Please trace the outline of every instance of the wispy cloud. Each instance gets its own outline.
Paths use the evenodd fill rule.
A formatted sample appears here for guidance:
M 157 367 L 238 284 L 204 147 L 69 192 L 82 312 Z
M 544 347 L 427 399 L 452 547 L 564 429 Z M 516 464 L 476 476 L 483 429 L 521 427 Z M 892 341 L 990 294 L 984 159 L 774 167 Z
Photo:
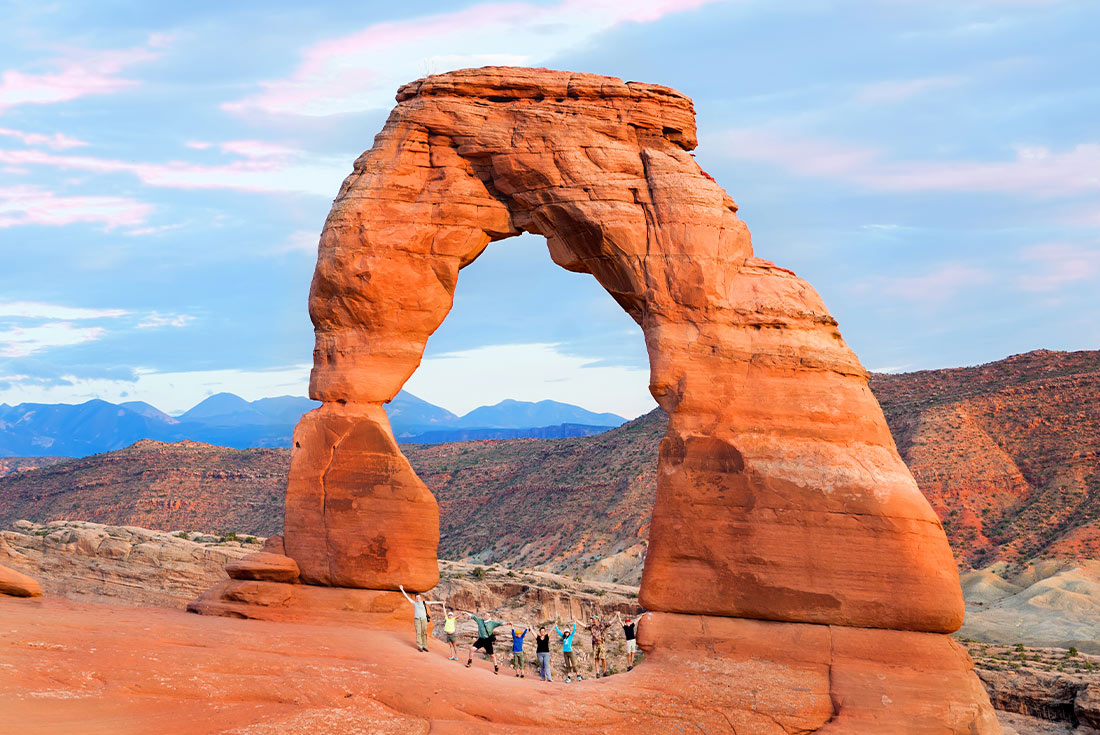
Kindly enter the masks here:
M 1048 196 L 1100 192 L 1100 144 L 1086 142 L 1058 152 L 1044 146 L 1016 146 L 1012 159 L 996 161 L 961 160 L 939 161 L 892 161 L 882 149 L 825 139 L 791 135 L 785 136 L 765 128 L 743 128 L 728 131 L 719 139 L 723 152 L 732 158 L 765 162 L 777 165 L 797 175 L 846 181 L 868 188 L 901 192 L 935 191 L 1006 192 Z
M 0 163 L 20 167 L 41 166 L 103 174 L 130 174 L 148 186 L 182 189 L 221 189 L 265 193 L 297 193 L 312 194 L 331 198 L 350 169 L 351 155 L 338 157 L 317 157 L 285 146 L 248 141 L 225 143 L 225 150 L 237 158 L 222 164 L 200 164 L 184 161 L 171 161 L 164 163 L 140 162 L 70 154 L 57 154 L 35 149 L 0 149 Z
M 907 276 L 879 276 L 857 284 L 853 288 L 857 291 L 873 291 L 895 298 L 902 299 L 929 309 L 934 309 L 946 305 L 959 293 L 979 285 L 988 284 L 994 280 L 994 274 L 989 270 L 962 263 L 945 263 L 923 274 Z
M 126 226 L 134 226 L 143 224 L 153 209 L 151 205 L 124 197 L 93 195 L 65 196 L 42 188 L 29 186 L 0 188 L 0 229 L 25 225 L 63 226 L 78 223 L 100 224 L 109 229 Z
M 32 104 L 48 104 L 70 101 L 84 96 L 114 93 L 134 86 L 138 83 L 121 75 L 124 71 L 141 63 L 150 61 L 160 56 L 171 37 L 164 34 L 152 34 L 142 46 L 118 50 L 74 50 L 44 63 L 51 71 L 36 73 L 27 73 L 11 68 L 0 73 L 0 113 L 17 106 Z
M 130 329 L 181 328 L 195 321 L 195 317 L 189 314 L 163 313 L 156 311 L 138 314 L 126 309 L 81 307 L 55 303 L 31 301 L 0 301 L 0 357 L 15 358 L 25 357 L 53 348 L 74 345 L 101 339 L 108 334 L 108 322 L 113 330 Z
M 154 311 L 137 323 L 136 328 L 142 329 L 170 327 L 174 327 L 178 328 L 186 326 L 195 320 L 194 316 L 186 314 L 164 314 Z
M 10 358 L 25 357 L 47 349 L 74 345 L 99 339 L 107 332 L 103 327 L 93 326 L 83 327 L 74 325 L 70 322 L 62 321 L 32 326 L 0 325 L 0 357 Z
M 281 254 L 291 252 L 303 253 L 316 256 L 317 252 L 320 236 L 316 230 L 310 229 L 308 230 L 298 230 L 291 233 L 287 237 L 282 243 L 277 245 L 269 251 L 273 254 Z
M 1041 293 L 1056 291 L 1076 282 L 1100 279 L 1100 247 L 1084 247 L 1079 245 L 1063 243 L 1047 243 L 1024 249 L 1021 254 L 1021 259 L 1027 266 L 1028 272 L 1018 278 L 1018 286 L 1024 291 Z
M 77 307 L 43 302 L 17 301 L 0 302 L 0 318 L 42 319 L 83 320 L 113 318 L 123 317 L 129 314 L 128 310 L 109 308 L 110 309 Z
M 491 65 L 534 65 L 569 48 L 581 45 L 609 29 L 627 22 L 650 23 L 670 14 L 697 8 L 716 0 L 637 0 L 627 3 L 616 0 L 561 0 L 549 6 L 524 2 L 489 2 L 454 11 L 374 24 L 354 33 L 320 42 L 303 49 L 299 67 L 287 78 L 260 83 L 261 91 L 225 105 L 225 109 L 240 113 L 257 111 L 268 114 L 320 116 L 388 108 L 398 87 L 414 78 L 458 68 Z
M 14 138 L 29 146 L 43 146 L 57 150 L 65 150 L 73 148 L 87 146 L 88 142 L 60 133 L 49 135 L 4 128 L 0 128 L 0 137 L 7 137 Z
M 899 102 L 908 100 L 930 91 L 958 86 L 965 81 L 962 77 L 952 76 L 942 76 L 901 80 L 889 80 L 862 85 L 857 91 L 856 96 L 857 101 L 870 104 L 889 103 Z

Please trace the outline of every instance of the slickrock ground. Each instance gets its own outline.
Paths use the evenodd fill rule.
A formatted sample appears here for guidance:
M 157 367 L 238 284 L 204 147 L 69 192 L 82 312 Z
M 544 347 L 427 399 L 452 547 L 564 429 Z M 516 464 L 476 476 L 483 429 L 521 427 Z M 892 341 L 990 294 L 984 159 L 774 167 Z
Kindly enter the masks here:
M 248 553 L 258 545 L 221 541 L 210 535 L 190 534 L 206 542 L 184 540 L 163 532 L 68 521 L 46 525 L 23 523 L 18 530 L 1 531 L 0 564 L 14 564 L 42 581 L 50 597 L 63 597 L 82 602 L 107 601 L 117 604 L 176 607 L 224 577 L 223 560 Z M 609 620 L 616 612 L 637 612 L 636 588 L 573 578 L 537 571 L 440 561 L 440 584 L 429 596 L 447 601 L 451 606 L 481 611 L 492 617 L 529 623 L 563 622 L 571 618 L 585 619 L 594 612 Z M 1009 709 L 997 714 L 1009 735 L 1086 734 L 1084 729 L 1072 730 L 1070 714 L 1083 684 L 1095 684 L 1100 677 L 1100 659 L 1083 654 L 1068 657 L 1066 649 L 1032 648 L 1019 653 L 1014 646 L 966 642 L 980 676 L 998 707 Z M 98 539 L 105 552 L 120 538 L 137 539 L 149 549 L 163 547 L 160 553 L 132 553 L 124 559 L 89 554 L 90 540 Z M 625 652 L 620 630 L 613 625 L 609 653 L 612 672 L 624 671 Z M 89 703 L 88 692 L 56 688 L 49 697 L 32 688 L 45 703 L 67 696 Z M 590 677 L 591 660 L 587 633 L 578 636 L 582 673 Z M 303 722 L 332 717 L 338 722 L 351 722 L 352 715 L 341 713 L 298 715 Z M 459 623 L 461 657 L 473 635 L 473 624 L 465 621 Z M 532 634 L 526 640 L 529 665 L 526 679 L 535 677 Z M 553 676 L 561 681 L 562 663 L 557 645 L 553 650 Z M 964 574 L 964 589 L 988 601 L 988 590 L 968 583 Z M 86 614 L 106 615 L 97 604 L 72 610 L 93 611 Z M 1068 710 L 1065 689 L 1052 682 L 1071 680 Z M 507 653 L 507 631 L 501 630 L 499 649 Z M 190 562 L 180 563 L 181 550 L 189 550 Z M 170 576 L 174 585 L 170 594 L 162 588 Z M 442 646 L 442 626 L 436 625 L 434 634 Z M 5 674 L 12 669 L 0 665 L 0 687 Z M 230 699 L 238 695 L 228 689 L 219 695 Z M 76 537 L 83 542 L 62 543 L 63 539 Z M 970 600 L 970 610 L 977 609 L 975 597 Z M 478 666 L 488 668 L 488 663 L 478 658 Z M 1089 700 L 1081 695 L 1082 711 Z M 512 678 L 510 668 L 500 674 Z
M 445 644 L 432 640 L 430 654 L 417 653 L 411 636 L 343 627 L 277 623 L 191 615 L 173 610 L 98 605 L 51 598 L 24 601 L 5 597 L 0 604 L 5 634 L 0 644 L 0 733 L 11 734 L 154 732 L 165 735 L 309 733 L 315 735 L 450 733 L 652 733 L 639 727 L 640 711 L 667 712 L 668 731 L 732 732 L 721 713 L 691 704 L 692 692 L 680 692 L 665 679 L 672 671 L 641 667 L 627 675 L 566 686 L 495 675 L 483 661 L 469 671 L 446 658 Z

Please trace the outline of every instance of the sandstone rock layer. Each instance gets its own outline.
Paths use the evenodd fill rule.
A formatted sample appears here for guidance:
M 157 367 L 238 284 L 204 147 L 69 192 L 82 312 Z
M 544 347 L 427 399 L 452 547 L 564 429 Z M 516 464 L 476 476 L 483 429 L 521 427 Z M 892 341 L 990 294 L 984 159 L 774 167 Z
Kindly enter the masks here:
M 26 575 L 4 566 L 0 566 L 0 595 L 5 595 L 19 597 L 37 597 L 42 595 L 42 588 L 36 580 Z

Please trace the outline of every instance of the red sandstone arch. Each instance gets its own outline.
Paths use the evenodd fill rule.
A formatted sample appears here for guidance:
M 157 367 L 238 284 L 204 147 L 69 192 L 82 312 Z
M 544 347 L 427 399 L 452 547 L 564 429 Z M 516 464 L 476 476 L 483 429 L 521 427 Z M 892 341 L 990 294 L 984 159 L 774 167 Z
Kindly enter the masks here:
M 651 361 L 651 392 L 671 418 L 661 450 L 657 498 L 641 596 L 649 609 L 778 620 L 949 632 L 961 624 L 962 602 L 952 557 L 940 525 L 900 459 L 862 368 L 814 290 L 792 273 L 752 256 L 750 237 L 733 201 L 687 153 L 696 143 L 691 100 L 667 88 L 588 75 L 517 69 L 483 69 L 450 73 L 405 85 L 382 132 L 345 181 L 325 225 L 309 304 L 317 335 L 310 395 L 326 405 L 302 420 L 287 498 L 285 545 L 309 583 L 350 587 L 431 589 L 436 580 L 437 515 L 433 498 L 400 454 L 382 410 L 419 364 L 427 339 L 448 314 L 460 270 L 493 241 L 525 231 L 545 235 L 553 261 L 570 270 L 591 273 L 643 329 Z
M 941 527 L 900 458 L 862 367 L 814 290 L 791 272 L 753 256 L 750 237 L 733 201 L 693 160 L 694 116 L 691 100 L 670 89 L 604 77 L 533 69 L 485 68 L 430 77 L 402 87 L 385 127 L 345 181 L 324 226 L 309 305 L 317 336 L 310 394 L 325 403 L 298 423 L 286 501 L 284 557 L 267 554 L 229 570 L 233 577 L 188 606 L 196 612 L 290 619 L 323 609 L 390 626 L 406 611 L 396 587 L 427 591 L 437 582 L 438 515 L 435 500 L 399 451 L 383 409 L 419 365 L 427 339 L 448 314 L 460 268 L 474 260 L 491 241 L 526 232 L 545 235 L 553 261 L 570 270 L 592 274 L 642 328 L 651 362 L 651 392 L 671 418 L 660 451 L 657 492 L 640 600 L 655 615 L 640 632 L 641 644 L 703 718 L 720 711 L 730 731 L 758 733 L 995 733 L 1000 731 L 965 652 L 944 635 L 960 626 L 964 609 L 954 563 Z M 666 732 L 664 721 L 650 718 L 641 731 Z

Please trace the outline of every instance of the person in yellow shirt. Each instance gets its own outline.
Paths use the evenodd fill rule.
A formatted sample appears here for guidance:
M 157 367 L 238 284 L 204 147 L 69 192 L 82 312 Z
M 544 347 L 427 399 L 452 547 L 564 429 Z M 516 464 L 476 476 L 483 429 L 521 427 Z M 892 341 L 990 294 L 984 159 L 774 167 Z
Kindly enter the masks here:
M 456 642 L 457 640 L 455 611 L 447 609 L 444 605 L 445 614 L 444 629 L 446 640 L 450 648 L 450 653 L 449 660 L 458 660 Z

